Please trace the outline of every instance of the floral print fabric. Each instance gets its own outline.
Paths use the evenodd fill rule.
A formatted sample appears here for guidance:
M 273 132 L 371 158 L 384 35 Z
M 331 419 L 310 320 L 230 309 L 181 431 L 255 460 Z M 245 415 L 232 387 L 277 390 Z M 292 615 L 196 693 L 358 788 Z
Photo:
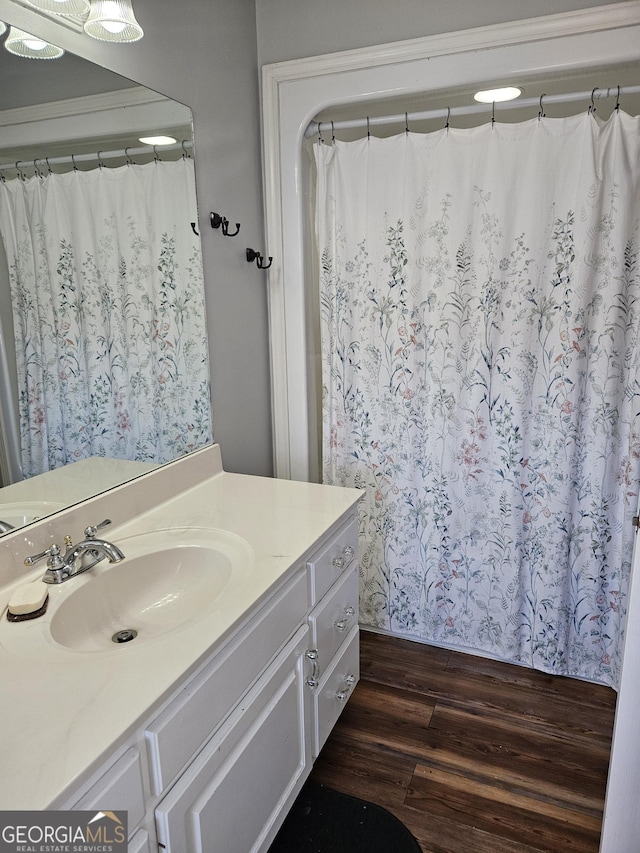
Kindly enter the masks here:
M 638 220 L 640 209 L 640 128 L 638 119 L 616 111 L 605 124 L 592 115 L 481 127 L 314 146 L 317 168 L 317 227 L 321 304 L 323 393 L 323 465 L 325 482 L 361 488 L 361 623 L 397 634 L 484 653 L 552 673 L 573 675 L 617 686 L 624 629 L 640 471 L 640 270 Z
M 209 375 L 200 244 L 189 223 L 197 217 L 193 160 L 183 160 L 72 172 L 0 183 L 0 228 L 8 259 L 16 340 L 24 476 L 30 476 L 92 455 L 163 463 L 211 441 Z

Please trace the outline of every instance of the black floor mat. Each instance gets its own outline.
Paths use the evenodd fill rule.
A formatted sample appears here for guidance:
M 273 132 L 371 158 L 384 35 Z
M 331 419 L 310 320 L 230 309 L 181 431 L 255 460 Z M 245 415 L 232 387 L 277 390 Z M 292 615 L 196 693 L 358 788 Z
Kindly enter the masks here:
M 309 780 L 305 784 L 274 841 L 269 849 L 269 853 L 421 853 L 421 848 L 404 824 L 388 811 L 374 804 L 335 791 L 327 787 Z

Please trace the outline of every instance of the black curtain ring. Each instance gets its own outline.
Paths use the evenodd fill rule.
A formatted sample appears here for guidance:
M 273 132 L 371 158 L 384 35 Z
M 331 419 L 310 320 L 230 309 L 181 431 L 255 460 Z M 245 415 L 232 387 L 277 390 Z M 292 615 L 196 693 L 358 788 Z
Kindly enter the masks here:
M 596 112 L 595 101 L 594 97 L 598 87 L 594 87 L 591 94 L 591 101 L 588 112 L 589 114 L 593 114 Z
M 408 115 L 408 112 L 405 112 L 405 132 L 408 136 L 409 132 Z
M 52 174 L 52 170 L 50 165 L 49 162 L 48 157 L 45 157 L 45 161 L 47 165 L 48 173 L 49 175 Z
M 25 176 L 23 172 L 21 170 L 19 165 L 20 161 L 16 161 L 15 166 L 19 178 L 23 181 L 25 181 Z
M 618 84 L 617 89 L 617 93 L 615 109 L 618 113 L 620 109 L 620 87 Z
M 331 123 L 331 129 L 332 139 L 332 143 L 335 143 L 334 123 L 332 120 Z
M 370 121 L 368 115 L 366 119 L 367 125 L 367 138 L 370 139 Z
M 321 144 L 325 144 L 325 142 L 322 133 L 322 123 L 318 123 L 318 131 L 319 141 Z
M 450 126 L 450 119 L 451 109 L 448 105 L 447 110 L 447 117 L 445 127 L 448 133 Z
M 73 166 L 73 171 L 78 171 L 78 170 L 73 153 L 69 156 L 71 156 L 71 158 Z
M 496 101 L 492 102 L 492 117 L 491 121 L 492 127 L 493 128 L 495 124 L 495 102 Z

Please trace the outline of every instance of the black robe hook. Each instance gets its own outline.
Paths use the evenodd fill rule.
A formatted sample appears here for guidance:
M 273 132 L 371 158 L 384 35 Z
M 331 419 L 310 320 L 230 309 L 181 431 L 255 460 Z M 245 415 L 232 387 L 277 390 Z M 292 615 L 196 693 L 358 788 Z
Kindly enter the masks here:
M 271 257 L 268 258 L 269 262 L 267 265 L 263 263 L 264 259 L 262 255 L 250 248 L 246 248 L 246 257 L 247 261 L 251 263 L 255 260 L 256 264 L 259 269 L 267 269 L 271 266 L 273 258 Z
M 235 236 L 239 233 L 240 227 L 240 223 L 236 223 L 236 232 L 230 233 L 228 229 L 229 223 L 227 218 L 221 216 L 217 213 L 211 211 L 210 216 L 211 227 L 216 229 L 221 228 L 223 235 L 231 237 Z

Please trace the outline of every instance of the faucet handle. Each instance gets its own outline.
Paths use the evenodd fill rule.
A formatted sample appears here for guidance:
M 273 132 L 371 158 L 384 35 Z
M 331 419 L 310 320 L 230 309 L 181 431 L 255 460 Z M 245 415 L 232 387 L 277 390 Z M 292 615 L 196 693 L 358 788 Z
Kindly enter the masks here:
M 111 524 L 111 519 L 107 518 L 101 522 L 94 526 L 89 526 L 85 528 L 84 533 L 86 539 L 91 539 L 95 538 L 97 531 Z
M 54 543 L 42 553 L 26 557 L 24 560 L 24 566 L 33 566 L 37 562 L 46 557 L 49 558 L 47 564 L 49 568 L 57 569 L 63 566 L 64 562 L 60 554 L 60 549 L 58 545 Z

